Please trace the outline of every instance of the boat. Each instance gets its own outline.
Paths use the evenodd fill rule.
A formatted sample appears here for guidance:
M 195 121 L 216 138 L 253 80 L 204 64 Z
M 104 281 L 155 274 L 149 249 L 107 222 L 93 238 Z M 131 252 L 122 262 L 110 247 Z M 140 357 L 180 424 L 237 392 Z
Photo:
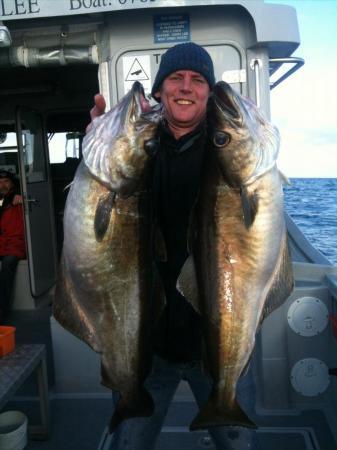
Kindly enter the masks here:
M 17 344 L 45 344 L 47 351 L 48 379 L 52 426 L 49 438 L 43 442 L 29 441 L 27 449 L 55 450 L 108 450 L 111 439 L 106 428 L 112 409 L 111 392 L 100 385 L 99 356 L 56 322 L 51 313 L 58 261 L 63 241 L 62 219 L 67 193 L 65 189 L 71 182 L 81 157 L 81 147 L 95 93 L 101 92 L 107 101 L 107 109 L 115 104 L 137 79 L 149 94 L 162 55 L 171 45 L 191 40 L 205 47 L 214 61 L 216 78 L 227 82 L 243 95 L 249 97 L 270 117 L 270 90 L 275 89 L 304 64 L 303 59 L 292 56 L 301 43 L 296 10 L 284 4 L 273 4 L 256 0 L 1 0 L 0 6 L 0 168 L 13 170 L 20 178 L 25 214 L 27 259 L 20 261 L 16 276 L 10 324 L 16 327 Z M 256 388 L 254 416 L 262 449 L 315 450 L 335 450 L 337 446 L 337 269 L 306 238 L 290 217 L 286 216 L 295 280 L 294 290 L 284 304 L 265 320 L 258 335 L 252 365 Z M 183 381 L 177 390 L 160 436 L 157 450 L 215 448 L 207 432 L 189 432 L 188 427 L 197 409 L 188 386 Z M 20 408 L 33 422 L 37 414 L 38 397 L 33 382 L 28 380 L 4 408 Z

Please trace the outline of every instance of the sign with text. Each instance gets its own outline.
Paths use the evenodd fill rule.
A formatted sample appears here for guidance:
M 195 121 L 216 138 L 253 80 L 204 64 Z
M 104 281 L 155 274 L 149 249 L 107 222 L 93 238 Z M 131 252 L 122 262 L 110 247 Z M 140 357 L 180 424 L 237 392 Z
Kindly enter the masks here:
M 143 8 L 157 6 L 158 3 L 162 3 L 162 0 L 0 0 L 0 20 L 4 21 L 42 17 L 59 16 L 90 13 L 128 9 Z
M 154 17 L 154 43 L 171 43 L 190 41 L 190 25 L 189 16 L 186 14 L 180 14 L 178 15 L 159 15 Z
M 65 16 L 79 14 L 85 14 L 100 13 L 106 11 L 118 11 L 122 10 L 171 7 L 177 8 L 178 7 L 217 4 L 225 4 L 229 0 L 0 0 L 0 20 L 7 21 L 12 20 L 29 19 L 43 17 L 48 17 Z M 165 25 L 162 29 L 158 21 L 158 37 L 163 36 L 169 30 L 170 39 L 165 42 L 178 41 L 174 39 L 175 33 L 181 34 L 185 34 L 187 24 L 182 26 L 173 23 L 164 31 Z

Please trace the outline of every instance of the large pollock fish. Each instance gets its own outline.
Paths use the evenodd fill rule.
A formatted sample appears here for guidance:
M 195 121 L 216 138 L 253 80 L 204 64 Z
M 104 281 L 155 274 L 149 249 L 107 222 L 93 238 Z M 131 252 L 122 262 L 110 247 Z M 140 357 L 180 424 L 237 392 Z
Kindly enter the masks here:
M 284 302 L 291 292 L 293 285 L 292 267 L 288 251 L 286 224 L 284 220 L 282 177 L 276 166 L 279 144 L 279 134 L 276 128 L 266 120 L 254 104 L 237 93 L 226 83 L 218 82 L 210 98 L 208 111 L 210 146 L 208 150 L 204 178 L 196 210 L 197 235 L 192 257 L 188 259 L 183 269 L 178 283 L 183 293 L 202 315 L 207 359 L 206 363 L 213 381 L 213 389 L 207 402 L 191 424 L 191 430 L 214 426 L 229 425 L 251 427 L 256 427 L 236 401 L 236 384 L 249 361 L 254 345 L 256 333 L 264 317 Z M 198 289 L 193 288 L 192 279 L 197 277 Z
M 53 311 L 55 318 L 68 330 L 91 346 L 95 351 L 101 353 L 102 371 L 102 384 L 120 393 L 120 398 L 110 422 L 110 432 L 125 418 L 150 415 L 153 411 L 153 400 L 143 385 L 151 364 L 150 340 L 152 269 L 151 228 L 149 208 L 150 202 L 146 187 L 147 169 L 150 156 L 151 144 L 160 116 L 160 111 L 156 110 L 142 114 L 144 102 L 143 91 L 140 83 L 136 82 L 131 90 L 111 111 L 95 119 L 83 142 L 83 159 L 78 168 L 67 199 L 64 217 L 64 241 Z

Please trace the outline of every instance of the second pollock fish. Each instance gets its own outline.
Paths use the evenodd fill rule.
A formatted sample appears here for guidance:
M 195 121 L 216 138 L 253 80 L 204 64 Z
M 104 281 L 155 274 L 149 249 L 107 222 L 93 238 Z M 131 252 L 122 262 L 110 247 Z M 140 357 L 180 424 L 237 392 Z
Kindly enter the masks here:
M 202 315 L 206 352 L 206 363 L 213 381 L 213 388 L 208 401 L 191 424 L 191 429 L 207 428 L 213 426 L 232 425 L 250 427 L 256 427 L 236 401 L 236 384 L 249 361 L 255 342 L 255 335 L 264 317 L 285 301 L 292 290 L 293 280 L 291 261 L 289 256 L 283 206 L 282 177 L 276 166 L 279 143 L 278 130 L 266 119 L 252 102 L 242 97 L 224 82 L 218 82 L 214 89 L 209 102 L 208 117 L 211 143 L 206 156 L 205 174 L 196 211 L 195 223 L 197 235 L 193 248 L 195 267 L 191 256 L 187 261 L 179 279 L 180 288 L 185 296 Z M 197 280 L 197 289 L 193 288 L 195 276 Z

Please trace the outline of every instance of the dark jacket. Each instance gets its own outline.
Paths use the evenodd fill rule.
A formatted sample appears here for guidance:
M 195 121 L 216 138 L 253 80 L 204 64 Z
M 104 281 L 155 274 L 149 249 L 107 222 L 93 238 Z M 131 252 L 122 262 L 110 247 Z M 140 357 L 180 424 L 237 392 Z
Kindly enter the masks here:
M 12 205 L 12 202 L 15 195 L 15 191 L 5 196 L 2 206 L 0 208 L 0 256 L 12 255 L 16 256 L 20 259 L 26 259 L 26 253 L 23 210 L 22 205 Z
M 187 238 L 191 211 L 195 203 L 199 188 L 202 170 L 206 137 L 205 124 L 202 124 L 199 128 L 177 140 L 173 136 L 164 125 L 159 128 L 159 149 L 154 166 L 153 191 L 155 221 L 161 232 L 164 239 L 166 250 L 164 259 L 162 254 L 156 257 L 157 266 L 163 282 L 166 296 L 166 305 L 160 318 L 156 333 L 155 346 L 155 352 L 166 359 L 178 362 L 184 362 L 201 359 L 201 321 L 199 315 L 182 295 L 176 290 L 176 283 L 181 269 L 188 255 Z

